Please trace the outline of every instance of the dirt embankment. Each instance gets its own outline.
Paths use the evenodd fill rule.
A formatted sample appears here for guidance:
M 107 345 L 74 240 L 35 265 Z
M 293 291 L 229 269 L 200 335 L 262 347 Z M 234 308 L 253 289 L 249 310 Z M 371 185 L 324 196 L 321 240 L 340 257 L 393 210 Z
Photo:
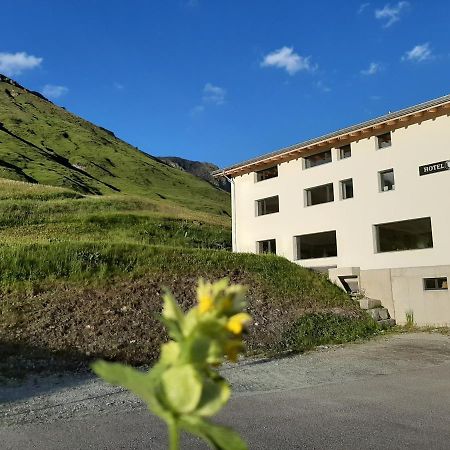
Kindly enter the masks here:
M 53 367 L 77 367 L 96 357 L 123 361 L 135 365 L 151 363 L 158 355 L 160 344 L 167 339 L 166 331 L 158 319 L 162 304 L 161 299 L 164 288 L 170 289 L 185 310 L 194 304 L 197 277 L 173 277 L 161 275 L 152 275 L 144 278 L 123 280 L 97 286 L 81 286 L 60 284 L 39 294 L 24 293 L 4 296 L 2 313 L 0 317 L 0 349 L 1 353 L 0 372 L 5 376 L 19 372 L 36 372 Z M 249 354 L 273 353 L 278 349 L 285 333 L 299 317 L 307 312 L 319 310 L 313 299 L 300 301 L 296 298 L 276 300 L 266 287 L 242 271 L 237 270 L 226 274 L 232 283 L 250 285 L 248 295 L 248 311 L 253 315 L 253 323 L 246 338 Z M 339 314 L 350 315 L 357 320 L 361 314 L 355 309 L 349 308 L 327 309 Z

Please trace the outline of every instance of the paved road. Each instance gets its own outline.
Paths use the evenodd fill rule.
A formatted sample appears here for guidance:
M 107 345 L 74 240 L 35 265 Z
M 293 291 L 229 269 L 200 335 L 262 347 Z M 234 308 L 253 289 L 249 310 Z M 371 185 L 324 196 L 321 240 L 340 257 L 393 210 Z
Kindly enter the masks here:
M 235 427 L 244 437 L 252 449 L 434 449 L 450 449 L 450 337 L 437 334 L 407 334 L 389 336 L 366 343 L 322 349 L 308 354 L 280 360 L 244 364 L 224 370 L 224 375 L 232 381 L 236 395 L 219 418 L 219 422 Z M 7 402 L 0 406 L 0 449 L 165 449 L 165 430 L 161 423 L 147 414 L 142 405 L 122 390 L 106 386 L 92 378 L 81 376 L 71 378 L 35 380 L 19 388 L 3 389 L 0 393 Z M 207 448 L 197 440 L 185 438 L 182 448 L 197 449 Z

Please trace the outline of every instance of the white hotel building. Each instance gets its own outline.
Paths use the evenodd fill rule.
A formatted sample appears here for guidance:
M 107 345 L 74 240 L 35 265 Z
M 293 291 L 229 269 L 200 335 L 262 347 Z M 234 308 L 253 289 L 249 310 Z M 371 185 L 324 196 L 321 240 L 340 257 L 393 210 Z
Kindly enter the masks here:
M 232 180 L 233 250 L 237 252 L 273 252 L 303 266 L 328 272 L 331 279 L 347 291 L 356 285 L 367 297 L 380 300 L 397 323 L 405 323 L 406 314 L 412 312 L 417 325 L 450 325 L 450 294 L 448 288 L 450 267 L 450 96 L 446 96 L 252 159 L 216 172 L 214 176 L 226 176 Z

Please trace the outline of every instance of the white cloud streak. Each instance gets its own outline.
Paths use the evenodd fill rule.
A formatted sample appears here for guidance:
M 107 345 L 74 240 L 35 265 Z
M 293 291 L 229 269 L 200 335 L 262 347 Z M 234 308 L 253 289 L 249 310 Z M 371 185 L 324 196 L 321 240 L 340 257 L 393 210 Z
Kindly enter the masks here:
M 433 58 L 432 51 L 428 42 L 420 45 L 417 45 L 410 50 L 406 52 L 402 59 L 403 61 L 422 62 Z
M 380 71 L 381 70 L 381 66 L 380 64 L 375 62 L 371 62 L 368 68 L 366 69 L 361 70 L 361 74 L 364 75 L 369 76 L 374 75 Z
M 64 95 L 68 93 L 69 89 L 67 87 L 58 85 L 46 84 L 43 88 L 41 92 L 45 97 L 50 98 L 55 98 L 53 99 L 59 98 Z
M 370 3 L 366 2 L 368 3 L 365 3 L 361 4 L 357 12 L 358 14 L 362 14 L 370 5 Z
M 409 8 L 410 4 L 408 1 L 400 1 L 395 5 L 391 6 L 390 4 L 386 4 L 382 9 L 375 9 L 375 18 L 384 21 L 383 27 L 387 28 L 391 26 L 400 20 L 400 16 Z
M 217 105 L 221 105 L 225 103 L 226 91 L 223 87 L 216 86 L 210 83 L 206 83 L 203 89 L 203 95 L 202 99 L 204 103 L 211 103 Z
M 8 76 L 12 76 L 19 75 L 24 71 L 33 69 L 39 66 L 42 62 L 43 58 L 38 57 L 31 55 L 29 55 L 25 52 L 18 52 L 16 53 L 0 53 L 0 72 Z
M 316 82 L 315 85 L 319 90 L 325 93 L 331 92 L 331 88 L 322 81 L 320 80 Z
M 204 86 L 202 92 L 202 99 L 201 104 L 195 106 L 191 109 L 189 113 L 191 117 L 197 116 L 206 111 L 207 105 L 211 105 L 218 106 L 222 105 L 226 102 L 226 98 L 227 92 L 225 88 L 214 85 L 208 82 Z
M 312 71 L 316 70 L 317 66 L 313 66 L 310 61 L 310 57 L 304 57 L 296 53 L 293 48 L 285 46 L 266 55 L 261 63 L 261 67 L 274 67 L 286 70 L 289 75 L 293 75 L 300 71 Z

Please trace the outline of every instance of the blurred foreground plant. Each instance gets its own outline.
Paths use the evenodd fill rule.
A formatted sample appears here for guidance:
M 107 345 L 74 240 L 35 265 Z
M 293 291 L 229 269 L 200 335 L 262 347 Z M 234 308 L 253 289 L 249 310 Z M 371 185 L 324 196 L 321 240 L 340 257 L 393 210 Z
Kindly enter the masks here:
M 177 450 L 179 446 L 180 431 L 183 430 L 203 438 L 216 449 L 231 450 L 247 449 L 246 445 L 234 430 L 213 424 L 206 419 L 220 411 L 229 399 L 231 392 L 228 382 L 218 374 L 217 369 L 226 359 L 236 363 L 239 354 L 243 351 L 242 331 L 252 318 L 242 310 L 245 306 L 245 288 L 237 285 L 229 286 L 227 278 L 213 284 L 200 281 L 197 290 L 198 304 L 184 314 L 174 298 L 169 292 L 164 295 L 164 305 L 161 320 L 167 327 L 171 341 L 162 345 L 159 361 L 146 373 L 122 364 L 97 361 L 92 366 L 95 373 L 111 384 L 120 385 L 128 389 L 145 401 L 152 412 L 164 420 L 167 425 L 171 450 Z

